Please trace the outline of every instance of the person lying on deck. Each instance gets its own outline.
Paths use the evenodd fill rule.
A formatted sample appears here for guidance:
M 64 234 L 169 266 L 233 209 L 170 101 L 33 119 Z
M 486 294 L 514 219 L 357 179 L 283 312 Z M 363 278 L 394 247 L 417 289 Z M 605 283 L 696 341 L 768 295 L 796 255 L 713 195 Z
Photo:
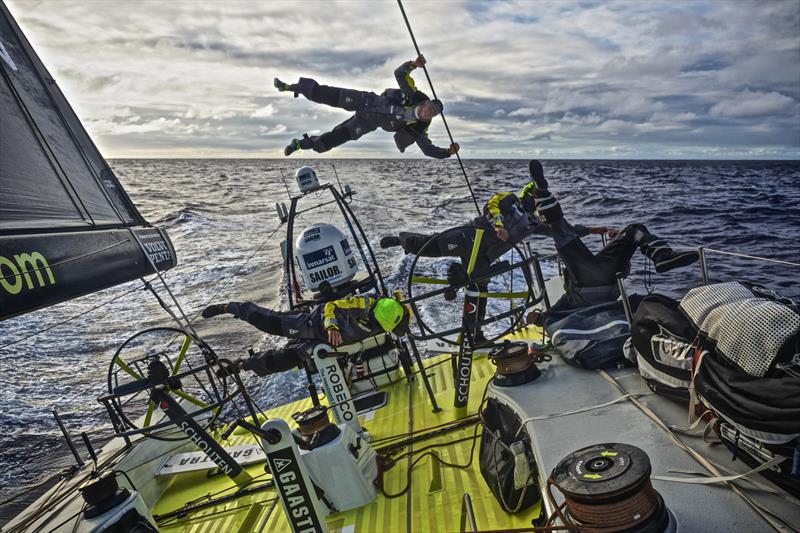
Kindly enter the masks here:
M 400 89 L 387 89 L 378 95 L 372 92 L 321 85 L 312 79 L 301 77 L 296 84 L 288 84 L 275 77 L 274 85 L 281 92 L 293 92 L 296 98 L 299 94 L 314 102 L 355 112 L 353 116 L 329 131 L 316 136 L 303 135 L 302 139 L 293 139 L 283 152 L 287 157 L 298 150 L 313 150 L 320 153 L 328 151 L 347 142 L 357 140 L 362 136 L 379 128 L 395 133 L 394 138 L 396 145 L 401 153 L 415 142 L 426 156 L 439 159 L 447 158 L 459 151 L 459 145 L 455 142 L 446 149 L 435 146 L 428 137 L 427 131 L 432 119 L 442 112 L 444 106 L 440 100 L 432 100 L 415 86 L 411 73 L 415 68 L 424 66 L 426 62 L 421 54 L 417 59 L 404 63 L 393 72 Z
M 382 333 L 403 334 L 408 331 L 410 311 L 396 300 L 390 297 L 360 296 L 327 302 L 313 307 L 307 311 L 298 310 L 282 312 L 262 307 L 250 302 L 241 303 L 211 304 L 203 310 L 202 317 L 209 318 L 228 313 L 247 322 L 266 333 L 291 338 L 283 348 L 261 351 L 247 359 L 238 359 L 234 362 L 239 369 L 250 370 L 262 376 L 285 371 L 298 366 L 310 356 L 315 346 L 325 342 L 335 346 L 351 344 Z
M 527 237 L 534 235 L 545 235 L 553 238 L 560 255 L 567 266 L 567 293 L 554 307 L 578 307 L 615 299 L 618 295 L 615 276 L 617 272 L 627 273 L 631 257 L 638 247 L 648 257 L 654 261 L 657 272 L 664 272 L 697 261 L 697 252 L 676 253 L 661 239 L 653 235 L 642 224 L 633 224 L 619 231 L 603 227 L 590 227 L 570 224 L 564 220 L 557 200 L 548 190 L 541 162 L 532 159 L 529 163 L 530 182 L 519 192 L 501 192 L 494 194 L 484 206 L 482 215 L 473 220 L 472 225 L 449 229 L 436 234 L 402 233 L 383 237 L 379 243 L 382 248 L 401 246 L 405 252 L 430 257 L 459 257 L 465 270 L 471 259 L 474 263 L 473 276 L 479 276 L 489 265 Z M 614 238 L 599 254 L 593 255 L 579 238 L 587 235 L 605 233 Z M 464 305 L 472 305 L 477 311 L 475 318 L 480 321 L 485 317 L 486 299 L 466 295 Z M 472 259 L 477 230 L 483 230 L 480 242 Z M 488 286 L 488 280 L 477 283 L 478 290 L 485 292 Z M 480 343 L 483 337 L 479 331 L 475 339 Z M 543 223 L 539 218 L 539 214 L 545 214 Z
M 619 296 L 616 273 L 627 275 L 630 271 L 630 261 L 637 249 L 654 263 L 656 272 L 661 273 L 690 265 L 699 259 L 698 251 L 675 251 L 661 238 L 654 235 L 642 224 L 631 224 L 620 230 L 602 227 L 584 227 L 567 222 L 557 198 L 549 191 L 548 184 L 542 172 L 531 172 L 531 184 L 525 186 L 533 200 L 534 209 L 546 230 L 538 232 L 552 237 L 559 255 L 565 266 L 565 294 L 551 307 L 550 311 L 565 311 L 616 300 Z M 593 254 L 582 241 L 581 237 L 590 234 L 607 234 L 611 239 L 598 253 Z

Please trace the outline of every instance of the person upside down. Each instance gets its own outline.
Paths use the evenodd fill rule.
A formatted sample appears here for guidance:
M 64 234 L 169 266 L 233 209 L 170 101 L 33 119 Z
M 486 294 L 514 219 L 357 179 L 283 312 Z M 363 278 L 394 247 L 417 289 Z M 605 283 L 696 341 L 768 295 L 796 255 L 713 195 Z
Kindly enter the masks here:
M 549 311 L 559 311 L 584 307 L 615 300 L 620 296 L 616 278 L 617 273 L 627 276 L 630 271 L 630 263 L 637 250 L 653 262 L 657 273 L 662 273 L 690 265 L 699 259 L 699 252 L 692 250 L 676 251 L 663 239 L 651 233 L 645 225 L 638 223 L 631 224 L 620 230 L 603 227 L 587 228 L 567 223 L 558 200 L 549 190 L 548 183 L 542 173 L 531 173 L 532 182 L 529 186 L 533 197 L 535 211 L 547 229 L 545 233 L 552 237 L 559 255 L 565 266 L 565 294 L 552 307 Z M 597 253 L 592 253 L 580 238 L 590 233 L 608 235 L 612 239 Z
M 541 163 L 535 159 L 529 162 L 530 183 L 518 192 L 502 192 L 494 194 L 484 206 L 482 215 L 474 219 L 471 225 L 458 227 L 433 234 L 425 234 L 404 232 L 382 238 L 380 244 L 382 248 L 401 246 L 405 252 L 430 257 L 458 257 L 461 261 L 461 268 L 465 269 L 472 258 L 476 235 L 481 235 L 474 259 L 474 278 L 488 270 L 491 263 L 507 252 L 515 245 L 531 235 L 545 235 L 553 238 L 559 255 L 566 266 L 565 295 L 554 305 L 553 309 L 577 308 L 616 299 L 619 295 L 616 282 L 616 272 L 629 273 L 631 257 L 638 249 L 655 263 L 656 271 L 660 273 L 693 263 L 699 258 L 696 251 L 675 252 L 663 239 L 651 234 L 643 224 L 632 224 L 619 231 L 610 228 L 573 225 L 566 221 L 558 201 L 549 190 Z M 613 238 L 599 253 L 593 254 L 580 239 L 587 234 L 607 234 Z M 464 300 L 477 308 L 475 319 L 484 320 L 486 307 L 485 298 L 470 297 L 469 292 Z M 476 287 L 481 292 L 486 292 L 488 281 L 480 281 Z M 452 266 L 448 273 L 451 283 L 456 282 Z
M 336 300 L 315 306 L 307 311 L 277 311 L 259 306 L 251 302 L 233 302 L 209 305 L 202 312 L 203 318 L 210 318 L 227 313 L 247 322 L 265 333 L 290 338 L 289 342 L 282 348 L 261 351 L 246 359 L 237 359 L 234 363 L 239 369 L 250 370 L 262 376 L 285 371 L 298 366 L 310 356 L 315 346 L 325 342 L 335 346 L 351 344 L 382 333 L 404 334 L 408 331 L 410 311 L 395 299 L 387 297 L 363 296 Z
M 439 100 L 432 100 L 424 93 L 416 88 L 411 72 L 427 63 L 421 54 L 417 59 L 403 63 L 394 73 L 400 89 L 386 89 L 380 96 L 372 92 L 322 85 L 313 79 L 300 77 L 298 83 L 288 84 L 275 77 L 274 86 L 281 92 L 293 92 L 296 97 L 300 94 L 311 101 L 354 112 L 355 114 L 329 131 L 316 136 L 305 134 L 299 139 L 293 139 L 283 152 L 287 157 L 298 150 L 313 150 L 320 153 L 326 152 L 347 142 L 356 140 L 365 134 L 380 128 L 386 131 L 395 132 L 394 139 L 397 147 L 401 153 L 415 142 L 426 156 L 439 159 L 447 158 L 459 151 L 459 145 L 453 142 L 448 149 L 435 146 L 429 138 L 427 131 L 432 119 L 443 112 L 443 103 Z

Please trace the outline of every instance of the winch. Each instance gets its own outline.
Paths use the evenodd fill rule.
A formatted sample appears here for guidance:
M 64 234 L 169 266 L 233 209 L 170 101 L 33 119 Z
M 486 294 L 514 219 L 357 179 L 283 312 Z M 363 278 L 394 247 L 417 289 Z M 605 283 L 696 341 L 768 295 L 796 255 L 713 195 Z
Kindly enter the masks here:
M 494 385 L 501 387 L 513 387 L 534 381 L 542 374 L 535 363 L 550 360 L 550 356 L 544 353 L 544 347 L 536 343 L 516 342 L 504 341 L 503 344 L 493 349 L 488 356 L 491 361 L 496 367 L 495 375 L 492 381 Z
M 301 412 L 295 413 L 292 417 L 294 421 L 298 424 L 298 430 L 302 437 L 306 442 L 309 450 L 324 445 L 337 437 L 341 432 L 339 428 L 330 422 L 327 406 L 316 406 Z
M 672 532 L 676 530 L 676 521 L 667 508 L 662 497 L 653 487 L 650 480 L 651 466 L 648 455 L 636 446 L 616 443 L 592 445 L 579 450 L 562 459 L 552 472 L 549 483 L 557 487 L 564 496 L 564 504 L 556 509 L 563 523 L 582 531 L 623 531 L 633 533 L 651 533 Z

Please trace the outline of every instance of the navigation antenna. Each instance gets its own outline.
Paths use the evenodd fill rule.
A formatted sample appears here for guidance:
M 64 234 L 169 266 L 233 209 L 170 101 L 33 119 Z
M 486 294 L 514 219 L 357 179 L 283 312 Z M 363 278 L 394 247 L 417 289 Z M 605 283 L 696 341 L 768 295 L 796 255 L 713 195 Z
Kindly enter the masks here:
M 404 9 L 402 0 L 397 0 L 397 2 L 418 56 L 422 55 L 416 40 L 408 18 Z M 482 213 L 472 188 L 464 166 L 457 151 L 455 154 L 465 179 L 465 181 L 479 215 Z M 438 99 L 436 92 L 426 66 L 422 65 L 423 69 L 432 93 L 434 99 Z M 451 132 L 443 111 L 441 115 L 443 123 L 445 127 L 450 140 L 451 144 L 455 143 Z

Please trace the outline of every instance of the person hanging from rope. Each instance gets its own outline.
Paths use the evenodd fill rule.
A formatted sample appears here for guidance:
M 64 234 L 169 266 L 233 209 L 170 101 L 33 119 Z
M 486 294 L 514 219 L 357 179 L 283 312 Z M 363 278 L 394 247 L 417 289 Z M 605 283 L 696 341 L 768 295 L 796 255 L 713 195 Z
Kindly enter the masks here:
M 250 370 L 262 376 L 285 371 L 298 366 L 310 356 L 315 346 L 321 343 L 328 343 L 335 347 L 354 343 L 382 333 L 405 334 L 409 329 L 410 311 L 394 298 L 374 296 L 360 296 L 337 300 L 315 306 L 307 311 L 296 310 L 285 312 L 277 311 L 259 306 L 251 302 L 233 302 L 209 305 L 202 312 L 203 318 L 210 318 L 227 313 L 247 322 L 266 333 L 291 339 L 283 348 L 261 351 L 246 359 L 238 359 L 234 362 L 239 369 Z
M 281 92 L 293 92 L 296 98 L 299 94 L 314 102 L 355 112 L 353 116 L 329 131 L 316 136 L 305 134 L 299 139 L 293 139 L 283 152 L 287 156 L 299 150 L 313 150 L 320 153 L 328 151 L 347 142 L 356 140 L 365 134 L 380 128 L 386 131 L 395 132 L 394 139 L 401 154 L 414 142 L 426 156 L 439 159 L 447 158 L 459 151 L 459 145 L 453 142 L 448 149 L 436 147 L 428 137 L 428 128 L 432 119 L 442 112 L 444 106 L 440 100 L 432 100 L 424 93 L 417 89 L 411 75 L 413 70 L 426 64 L 425 58 L 421 54 L 417 59 L 403 63 L 394 73 L 400 89 L 386 89 L 379 95 L 371 92 L 321 85 L 312 79 L 301 77 L 296 84 L 288 84 L 275 77 L 274 86 Z
M 383 237 L 379 243 L 382 248 L 401 246 L 406 253 L 421 254 L 427 257 L 459 257 L 462 265 L 451 265 L 447 273 L 450 284 L 465 280 L 465 271 L 470 262 L 474 263 L 473 277 L 477 277 L 495 261 L 524 239 L 533 235 L 551 236 L 567 268 L 567 294 L 553 307 L 578 307 L 616 298 L 616 272 L 628 272 L 631 256 L 638 248 L 655 263 L 657 272 L 663 272 L 690 264 L 699 258 L 695 251 L 676 253 L 661 239 L 653 235 L 642 224 L 633 224 L 619 231 L 603 227 L 590 227 L 569 224 L 562 216 L 558 201 L 548 190 L 541 163 L 535 159 L 529 162 L 530 182 L 519 192 L 502 192 L 494 194 L 484 206 L 482 215 L 474 219 L 471 225 L 454 228 L 436 234 L 402 233 Z M 612 240 L 599 254 L 593 255 L 579 239 L 587 235 L 604 233 L 613 236 Z M 465 305 L 472 305 L 476 312 L 475 318 L 480 321 L 485 317 L 485 299 L 469 295 L 469 291 L 465 297 Z M 477 288 L 481 293 L 486 291 L 488 281 L 481 281 Z M 482 230 L 480 242 L 475 246 L 477 230 Z M 546 215 L 543 222 L 538 219 L 542 212 Z

